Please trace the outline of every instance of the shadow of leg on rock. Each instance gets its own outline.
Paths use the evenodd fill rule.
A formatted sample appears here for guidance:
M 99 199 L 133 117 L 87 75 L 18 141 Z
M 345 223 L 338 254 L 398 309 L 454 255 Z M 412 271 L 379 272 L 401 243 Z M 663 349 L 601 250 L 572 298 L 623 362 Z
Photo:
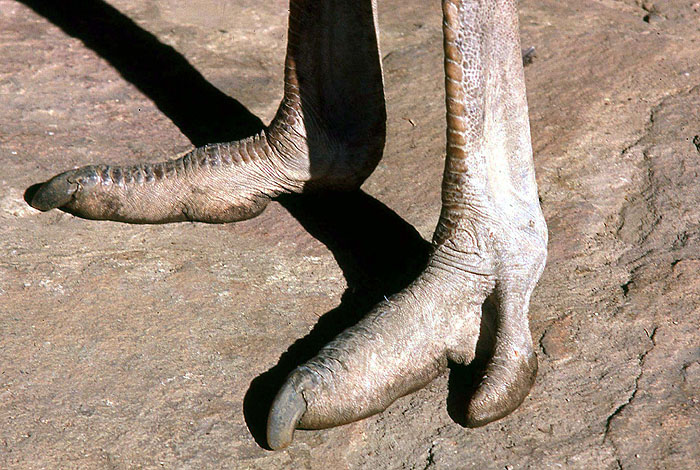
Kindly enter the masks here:
M 355 324 L 380 300 L 402 289 L 415 279 L 424 268 L 432 247 L 415 229 L 382 203 L 361 191 L 347 193 L 330 193 L 317 196 L 289 196 L 279 199 L 284 207 L 299 221 L 310 234 L 326 245 L 333 254 L 344 273 L 348 286 L 341 299 L 340 305 L 322 316 L 309 334 L 295 342 L 281 357 L 277 365 L 252 381 L 244 400 L 244 413 L 248 427 L 258 444 L 267 448 L 266 433 L 267 416 L 273 399 L 292 370 L 315 355 L 322 347 L 345 329 Z
M 126 79 L 152 100 L 162 112 L 172 120 L 195 146 L 219 142 L 238 140 L 254 134 L 264 127 L 262 122 L 239 102 L 219 90 L 207 81 L 188 61 L 173 48 L 160 42 L 154 35 L 143 29 L 116 9 L 101 0 L 18 0 L 59 27 L 67 34 L 80 40 L 107 61 Z

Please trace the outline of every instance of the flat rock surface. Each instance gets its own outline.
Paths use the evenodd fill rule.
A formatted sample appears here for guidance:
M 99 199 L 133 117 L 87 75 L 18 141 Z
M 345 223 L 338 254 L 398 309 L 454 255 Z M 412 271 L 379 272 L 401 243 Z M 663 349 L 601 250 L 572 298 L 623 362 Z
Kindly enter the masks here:
M 379 0 L 379 16 L 388 108 L 388 137 L 384 159 L 358 195 L 287 199 L 273 203 L 256 219 L 228 226 L 193 223 L 147 226 L 83 220 L 55 210 L 40 214 L 22 200 L 25 188 L 80 164 L 160 161 L 206 142 L 240 137 L 272 119 L 281 94 L 287 6 L 284 0 L 135 0 L 83 1 L 0 0 L 0 385 L 0 469 L 208 469 L 368 468 L 375 469 L 651 469 L 696 468 L 700 455 L 700 1 L 521 0 L 522 46 L 536 46 L 537 55 L 526 71 L 538 184 L 550 231 L 549 262 L 531 302 L 531 327 L 541 365 L 536 385 L 520 409 L 502 420 L 479 429 L 464 429 L 448 414 L 447 398 L 464 385 L 455 370 L 372 418 L 331 430 L 298 432 L 292 447 L 276 453 L 262 448 L 268 403 L 288 371 L 381 299 L 409 281 L 424 258 L 439 212 L 445 135 L 440 6 L 438 0 Z

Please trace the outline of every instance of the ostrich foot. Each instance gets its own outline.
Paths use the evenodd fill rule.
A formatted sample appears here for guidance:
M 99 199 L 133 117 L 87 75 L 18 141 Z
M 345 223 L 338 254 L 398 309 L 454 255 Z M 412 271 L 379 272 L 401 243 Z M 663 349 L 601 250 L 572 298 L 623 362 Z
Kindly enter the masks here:
M 527 319 L 529 297 L 544 265 L 546 237 L 534 229 L 527 229 L 516 238 L 505 226 L 491 231 L 502 235 L 512 257 L 501 251 L 486 255 L 454 250 L 451 243 L 438 246 L 424 272 L 405 290 L 379 304 L 359 323 L 343 332 L 310 360 L 292 372 L 274 400 L 268 420 L 268 444 L 275 450 L 291 444 L 295 429 L 318 429 L 349 423 L 382 411 L 398 398 L 422 388 L 445 370 L 448 360 L 466 365 L 474 359 L 480 330 L 482 303 L 492 293 L 497 303 L 497 315 L 491 333 L 494 345 L 482 380 L 469 403 L 464 421 L 470 427 L 481 426 L 506 416 L 521 404 L 534 382 L 537 366 Z

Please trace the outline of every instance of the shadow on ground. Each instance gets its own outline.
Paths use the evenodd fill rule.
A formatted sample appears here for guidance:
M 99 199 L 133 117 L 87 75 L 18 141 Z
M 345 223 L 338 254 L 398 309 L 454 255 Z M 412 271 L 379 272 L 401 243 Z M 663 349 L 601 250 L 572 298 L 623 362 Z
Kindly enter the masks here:
M 59 2 L 48 0 L 18 0 L 59 27 L 67 34 L 80 40 L 111 64 L 123 77 L 151 99 L 156 105 L 182 132 L 195 146 L 242 139 L 258 132 L 263 126 L 262 121 L 236 100 L 223 93 L 211 84 L 181 55 L 173 48 L 164 44 L 113 7 L 100 0 L 67 0 Z

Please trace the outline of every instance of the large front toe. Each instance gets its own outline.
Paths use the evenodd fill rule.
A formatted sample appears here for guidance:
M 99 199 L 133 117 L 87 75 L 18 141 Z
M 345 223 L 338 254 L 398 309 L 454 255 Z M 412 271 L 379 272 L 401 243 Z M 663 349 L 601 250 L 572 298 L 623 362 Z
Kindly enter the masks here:
M 439 298 L 438 291 L 425 282 L 418 281 L 406 290 L 381 303 L 360 322 L 342 333 L 320 351 L 318 355 L 293 371 L 273 402 L 268 421 L 268 443 L 274 450 L 290 444 L 295 429 L 318 429 L 340 425 L 359 420 L 382 411 L 397 399 L 425 386 L 445 370 L 447 363 L 447 351 L 453 336 L 452 330 L 458 329 L 465 334 L 478 329 L 478 303 L 470 311 L 460 312 L 467 321 L 456 323 L 451 321 Z

